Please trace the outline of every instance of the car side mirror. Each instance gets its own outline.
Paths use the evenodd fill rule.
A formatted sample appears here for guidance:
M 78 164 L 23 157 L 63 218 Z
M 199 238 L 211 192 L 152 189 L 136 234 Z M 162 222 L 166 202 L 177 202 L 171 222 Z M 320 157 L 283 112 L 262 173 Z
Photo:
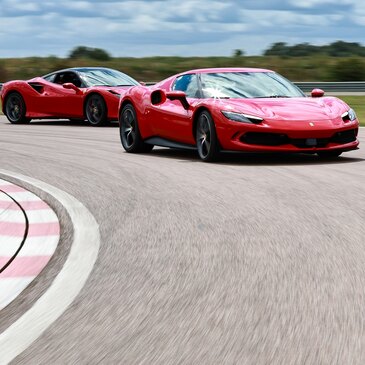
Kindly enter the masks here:
M 324 91 L 321 89 L 315 88 L 317 89 L 313 89 L 311 92 L 311 96 L 314 97 L 320 97 L 324 96 Z
M 71 83 L 65 83 L 61 86 L 63 86 L 63 88 L 67 89 L 71 89 L 75 91 L 77 95 L 78 94 L 82 94 L 82 90 L 81 90 L 73 84 Z
M 188 110 L 190 106 L 186 98 L 186 96 L 185 92 L 181 91 L 171 91 L 166 93 L 166 97 L 170 100 L 172 101 L 175 100 L 179 100 L 186 111 L 187 110 Z
M 164 91 L 160 89 L 156 89 L 158 90 L 154 90 L 151 94 L 151 104 L 156 106 L 162 104 L 166 101 L 166 95 Z

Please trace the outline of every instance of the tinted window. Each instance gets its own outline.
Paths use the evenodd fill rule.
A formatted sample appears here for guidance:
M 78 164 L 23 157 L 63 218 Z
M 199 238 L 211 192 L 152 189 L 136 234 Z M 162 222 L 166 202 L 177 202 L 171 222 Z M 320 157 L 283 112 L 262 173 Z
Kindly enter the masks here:
M 197 75 L 195 74 L 186 74 L 188 75 L 183 75 L 177 78 L 174 83 L 172 90 L 182 91 L 186 93 L 186 96 L 192 98 L 199 98 L 199 91 L 198 86 Z
M 80 78 L 73 72 L 64 72 L 56 74 L 56 75 L 53 82 L 58 84 L 71 83 L 78 87 L 82 87 L 82 84 Z

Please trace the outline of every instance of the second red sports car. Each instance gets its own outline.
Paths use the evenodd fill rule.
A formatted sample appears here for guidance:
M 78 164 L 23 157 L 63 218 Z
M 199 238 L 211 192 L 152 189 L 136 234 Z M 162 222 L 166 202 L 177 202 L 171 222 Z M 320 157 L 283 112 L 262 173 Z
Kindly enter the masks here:
M 270 70 L 247 68 L 218 68 L 193 70 L 173 76 L 151 87 L 139 86 L 130 88 L 120 100 L 119 113 L 120 135 L 122 145 L 127 152 L 148 152 L 156 145 L 177 148 L 195 148 L 203 161 L 214 161 L 218 156 L 220 151 L 283 152 L 294 152 L 315 153 L 322 157 L 337 157 L 343 152 L 356 149 L 359 143 L 357 139 L 359 122 L 354 111 L 343 101 L 334 97 L 324 97 L 324 91 L 317 89 L 313 90 L 311 97 L 307 97 L 301 90 L 285 78 Z
M 137 81 L 122 72 L 108 68 L 94 67 L 79 67 L 60 70 L 41 77 L 37 77 L 27 81 L 10 81 L 3 84 L 1 91 L 1 97 L 3 112 L 11 123 L 29 123 L 31 119 L 42 119 L 49 118 L 83 120 L 87 119 L 91 125 L 98 126 L 106 124 L 109 120 L 117 120 L 119 100 L 130 86 L 140 85 Z

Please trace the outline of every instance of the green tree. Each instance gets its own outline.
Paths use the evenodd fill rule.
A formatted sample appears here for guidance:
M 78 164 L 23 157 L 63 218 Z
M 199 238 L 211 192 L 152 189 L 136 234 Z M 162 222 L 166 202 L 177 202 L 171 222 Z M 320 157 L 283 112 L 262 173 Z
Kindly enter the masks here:
M 360 56 L 365 56 L 365 47 L 362 46 L 358 43 L 354 43 L 341 41 L 337 41 L 325 46 L 322 47 L 326 54 L 327 54 L 334 57 L 339 57 Z
M 82 46 L 79 46 L 75 48 L 70 52 L 69 57 L 71 59 L 88 58 L 100 61 L 107 61 L 111 59 L 111 57 L 105 50 L 97 48 L 94 48 Z
M 288 54 L 289 46 L 287 46 L 287 43 L 283 42 L 279 42 L 272 44 L 270 48 L 265 51 L 264 54 L 266 56 L 287 56 Z
M 239 49 L 235 49 L 233 53 L 233 57 L 241 57 L 245 55 L 245 52 L 243 50 Z

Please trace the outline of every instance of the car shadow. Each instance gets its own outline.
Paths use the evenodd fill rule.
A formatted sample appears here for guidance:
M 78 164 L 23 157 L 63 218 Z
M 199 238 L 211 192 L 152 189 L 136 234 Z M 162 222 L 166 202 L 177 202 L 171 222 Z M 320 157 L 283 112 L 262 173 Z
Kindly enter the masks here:
M 358 163 L 365 162 L 365 158 L 353 157 L 347 157 L 346 153 L 335 159 L 327 158 L 320 158 L 315 154 L 293 153 L 246 153 L 226 152 L 221 154 L 220 159 L 212 164 L 225 165 L 267 165 L 272 166 L 279 165 L 313 165 Z M 153 156 L 179 160 L 179 162 L 199 162 L 203 163 L 198 156 L 197 151 L 162 148 L 155 148 L 149 155 Z
M 62 120 L 56 119 L 58 120 L 33 120 L 28 124 L 20 124 L 23 126 L 29 125 L 30 126 L 59 126 L 78 127 L 86 127 L 95 128 L 86 121 L 78 121 Z M 119 127 L 119 123 L 117 121 L 113 121 L 102 127 L 100 128 L 112 128 Z M 11 125 L 10 121 L 8 124 Z

